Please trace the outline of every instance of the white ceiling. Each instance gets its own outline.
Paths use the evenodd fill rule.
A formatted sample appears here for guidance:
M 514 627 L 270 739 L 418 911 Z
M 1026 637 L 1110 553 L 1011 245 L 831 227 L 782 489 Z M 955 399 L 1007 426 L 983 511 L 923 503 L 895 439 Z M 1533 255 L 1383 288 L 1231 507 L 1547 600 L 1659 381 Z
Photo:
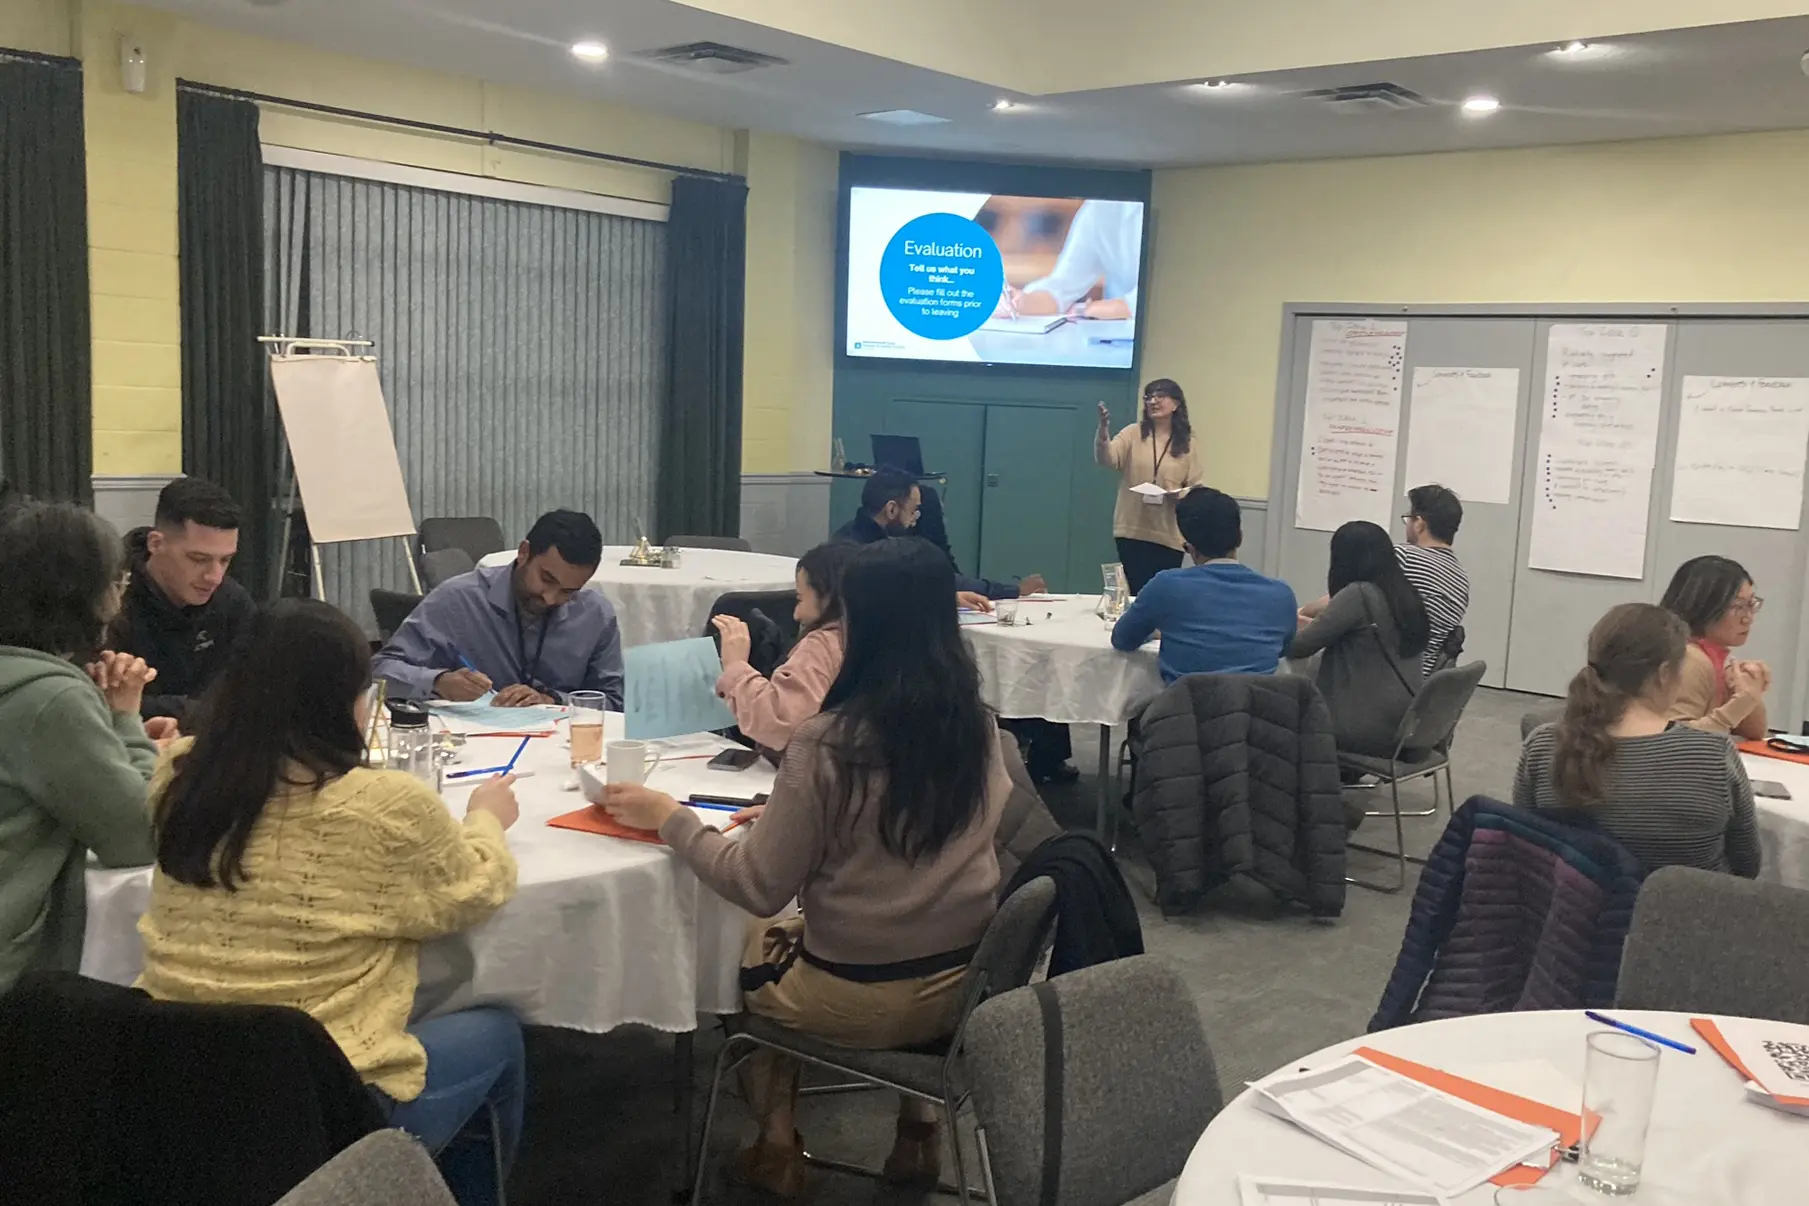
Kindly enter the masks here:
M 612 0 L 603 12 L 595 0 L 513 0 L 506 8 L 480 0 L 202 0 L 150 0 L 155 6 L 248 32 L 521 86 L 548 88 L 728 127 L 789 133 L 842 146 L 1151 165 L 1229 163 L 1584 142 L 1809 126 L 1809 82 L 1798 61 L 1809 45 L 1809 16 L 1632 36 L 1601 43 L 1598 53 L 1560 61 L 1546 45 L 1263 74 L 1210 93 L 1181 82 L 1037 97 L 1012 112 L 992 112 L 997 91 L 981 84 L 660 0 Z M 715 40 L 782 57 L 788 64 L 722 78 L 636 61 L 638 51 L 694 40 Z M 1408 112 L 1343 113 L 1298 95 L 1307 90 L 1386 81 L 1416 91 L 1435 103 Z M 951 118 L 945 125 L 896 128 L 861 119 L 859 112 L 907 107 Z M 586 68 L 566 52 L 570 41 L 601 38 L 613 51 L 607 64 Z M 1503 108 L 1488 117 L 1467 117 L 1458 107 L 1464 97 L 1481 91 L 1499 97 Z

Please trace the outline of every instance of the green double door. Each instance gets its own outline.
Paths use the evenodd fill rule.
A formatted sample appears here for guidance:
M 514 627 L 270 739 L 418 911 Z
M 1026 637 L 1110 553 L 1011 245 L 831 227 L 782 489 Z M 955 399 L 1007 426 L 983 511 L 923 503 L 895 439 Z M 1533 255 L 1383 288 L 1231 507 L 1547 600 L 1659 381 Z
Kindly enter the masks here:
M 962 571 L 997 580 L 1041 573 L 1057 591 L 1075 586 L 1071 555 L 1071 517 L 1077 446 L 1076 423 L 1084 424 L 1089 416 L 1068 407 L 893 399 L 885 409 L 885 431 L 919 438 L 926 470 L 946 474 L 947 486 L 941 489 L 951 551 Z

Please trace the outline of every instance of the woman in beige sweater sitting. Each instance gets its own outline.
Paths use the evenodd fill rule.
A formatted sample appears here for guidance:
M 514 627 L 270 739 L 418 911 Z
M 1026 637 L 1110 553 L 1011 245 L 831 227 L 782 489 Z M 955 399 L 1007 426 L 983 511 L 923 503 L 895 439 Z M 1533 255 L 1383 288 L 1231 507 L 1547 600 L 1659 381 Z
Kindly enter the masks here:
M 643 787 L 609 786 L 604 806 L 621 823 L 657 831 L 706 885 L 757 917 L 771 917 L 796 898 L 804 915 L 753 928 L 742 974 L 748 1011 L 844 1045 L 873 1049 L 913 1046 L 948 1036 L 958 1019 L 963 973 L 993 915 L 1000 873 L 993 840 L 1011 787 L 994 720 L 980 700 L 978 671 L 957 624 L 952 566 L 941 552 L 922 540 L 891 540 L 864 547 L 849 562 L 842 582 L 848 651 L 822 712 L 795 731 L 762 817 L 746 834 L 720 834 L 670 797 Z M 761 1123 L 760 1137 L 733 1164 L 736 1178 L 791 1198 L 803 1192 L 804 1154 L 793 1123 L 798 1070 L 794 1062 L 763 1052 L 748 1061 L 750 1101 Z M 909 1098 L 903 1104 L 886 1175 L 899 1183 L 929 1184 L 940 1174 L 940 1143 L 933 1112 Z
M 462 825 L 435 791 L 406 772 L 364 768 L 365 690 L 370 681 L 370 646 L 351 620 L 326 603 L 288 598 L 257 615 L 248 644 L 204 699 L 193 740 L 179 742 L 151 785 L 157 859 L 148 911 L 139 923 L 146 963 L 139 985 L 159 1000 L 280 1005 L 308 1011 L 330 1033 L 397 1127 L 410 1131 L 433 1151 L 461 1206 L 500 1201 L 496 1160 L 487 1141 L 466 1142 L 463 1125 L 487 1102 L 496 1110 L 505 1168 L 521 1130 L 524 1062 L 519 1021 L 499 1008 L 473 1008 L 411 1025 L 420 942 L 471 927 L 499 908 L 515 891 L 516 865 L 503 836 L 518 814 L 509 778 L 491 780 L 473 792 Z
M 1682 667 L 1679 692 L 1668 717 L 1706 731 L 1731 734 L 1741 739 L 1762 740 L 1768 735 L 1765 696 L 1772 678 L 1765 662 L 1735 659 L 1731 653 L 1745 644 L 1764 601 L 1754 593 L 1754 583 L 1741 564 L 1722 556 L 1704 555 L 1685 562 L 1675 572 L 1660 605 L 1680 617 L 1690 628 L 1691 638 Z

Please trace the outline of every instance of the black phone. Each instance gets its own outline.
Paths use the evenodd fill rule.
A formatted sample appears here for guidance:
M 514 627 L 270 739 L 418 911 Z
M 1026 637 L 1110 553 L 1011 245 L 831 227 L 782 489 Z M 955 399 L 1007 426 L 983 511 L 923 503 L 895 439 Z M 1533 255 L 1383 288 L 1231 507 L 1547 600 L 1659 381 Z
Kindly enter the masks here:
M 1755 795 L 1764 798 L 1787 800 L 1792 799 L 1792 795 L 1788 788 L 1781 782 L 1759 779 L 1755 779 L 1750 781 Z
M 752 767 L 759 759 L 760 755 L 756 750 L 741 748 L 724 750 L 709 760 L 707 764 L 708 769 L 723 771 L 741 771 Z

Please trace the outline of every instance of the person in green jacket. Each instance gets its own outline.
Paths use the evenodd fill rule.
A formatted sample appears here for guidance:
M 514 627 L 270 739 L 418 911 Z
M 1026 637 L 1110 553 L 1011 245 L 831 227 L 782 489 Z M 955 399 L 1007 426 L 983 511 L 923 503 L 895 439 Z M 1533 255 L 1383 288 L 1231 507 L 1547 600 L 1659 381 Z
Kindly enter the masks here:
M 138 717 L 143 687 L 155 674 L 139 658 L 100 651 L 103 630 L 117 610 L 123 586 L 124 549 L 117 532 L 93 513 L 68 504 L 22 502 L 0 509 L 0 993 L 30 969 L 79 969 L 85 922 L 85 866 L 90 850 L 107 866 L 147 865 L 155 857 L 146 795 L 159 750 Z

